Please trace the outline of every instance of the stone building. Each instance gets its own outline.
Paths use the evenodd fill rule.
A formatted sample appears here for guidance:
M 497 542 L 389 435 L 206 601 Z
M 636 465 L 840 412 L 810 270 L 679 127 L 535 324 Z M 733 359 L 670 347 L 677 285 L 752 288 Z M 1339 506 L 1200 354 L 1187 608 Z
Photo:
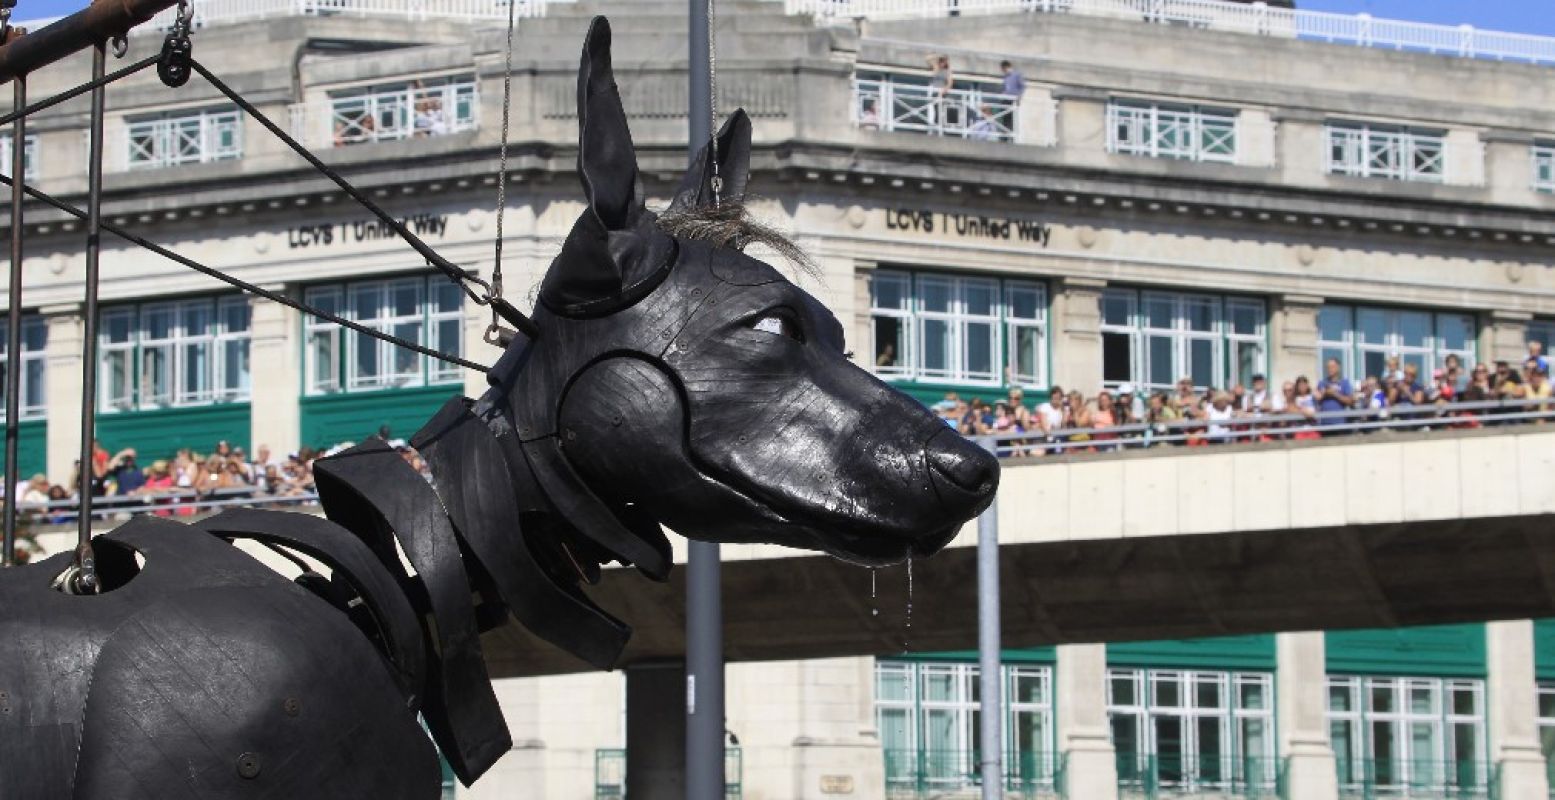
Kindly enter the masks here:
M 804 283 L 843 318 L 859 357 L 915 397 L 1044 395 L 1052 388 L 1169 390 L 1184 376 L 1200 387 L 1317 376 L 1330 356 L 1354 379 L 1377 373 L 1391 355 L 1429 375 L 1453 355 L 1469 364 L 1522 359 L 1528 341 L 1555 338 L 1555 89 L 1550 66 L 1474 57 L 1499 44 L 1419 44 L 1404 30 L 1395 49 L 1331 43 L 1272 2 L 1253 25 L 1242 5 L 1112 0 L 1027 0 L 895 14 L 739 0 L 718 6 L 718 107 L 744 107 L 754 119 L 753 186 L 761 213 L 794 236 L 820 269 Z M 1014 793 L 1094 799 L 1122 795 L 1273 796 L 1544 797 L 1547 784 L 1540 738 L 1555 745 L 1555 627 L 1525 622 L 1028 648 L 1007 652 L 1007 754 Z M 206 64 L 455 263 L 491 274 L 507 9 L 433 4 L 413 13 L 356 1 L 267 9 L 205 13 L 193 49 Z M 109 89 L 105 219 L 238 277 L 445 351 L 489 361 L 483 312 L 342 193 L 201 80 L 168 90 L 148 70 Z M 279 453 L 358 440 L 383 428 L 406 437 L 452 392 L 480 393 L 483 379 L 232 291 L 161 257 L 107 237 L 103 254 L 99 434 L 105 445 L 159 455 L 223 440 Z M 736 663 L 729 668 L 730 779 L 748 799 L 934 797 L 975 793 L 975 658 L 969 651 Z M 686 160 L 685 4 L 634 0 L 615 5 L 525 5 L 515 40 L 504 251 L 507 285 L 523 305 L 577 214 L 575 80 L 578 48 L 589 14 L 613 15 L 617 72 L 650 195 L 664 203 Z M 52 209 L 28 208 L 24 306 L 22 468 L 67 483 L 80 445 L 82 224 Z M 501 681 L 516 750 L 467 797 L 619 797 L 626 697 L 622 676 L 582 673 Z M 25 143 L 28 181 L 79 206 L 85 200 L 86 104 L 75 100 L 34 116 Z M 78 56 L 34 75 L 28 90 L 37 99 L 87 78 L 87 59 Z M 955 84 L 941 98 L 930 87 L 929 52 L 950 58 Z M 1024 73 L 1024 95 L 1003 94 L 1001 60 Z M 127 60 L 156 52 L 159 35 L 133 35 Z

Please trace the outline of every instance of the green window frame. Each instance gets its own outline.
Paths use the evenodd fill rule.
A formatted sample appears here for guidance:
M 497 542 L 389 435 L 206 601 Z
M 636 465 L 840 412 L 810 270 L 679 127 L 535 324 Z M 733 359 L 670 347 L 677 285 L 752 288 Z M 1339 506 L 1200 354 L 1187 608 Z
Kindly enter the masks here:
M 22 319 L 22 332 L 20 352 L 21 371 L 20 380 L 19 419 L 23 420 L 44 418 L 46 411 L 46 382 L 45 378 L 46 362 L 47 324 L 41 315 L 24 313 Z M 9 368 L 8 331 L 0 325 L 0 420 L 5 420 L 5 400 L 6 372 Z
M 109 413 L 176 407 L 189 407 L 248 401 L 251 390 L 250 349 L 250 301 L 245 295 L 226 295 L 117 306 L 103 309 L 99 321 L 98 410 Z
M 1112 287 L 1104 291 L 1101 300 L 1101 332 L 1103 348 L 1103 386 L 1112 389 L 1126 382 L 1152 390 L 1169 390 L 1182 377 L 1191 377 L 1196 388 L 1224 388 L 1236 381 L 1248 386 L 1255 374 L 1267 374 L 1268 348 L 1266 304 L 1259 298 L 1161 290 Z
M 1388 357 L 1397 356 L 1402 365 L 1415 364 L 1420 383 L 1428 383 L 1434 370 L 1443 367 L 1447 356 L 1457 355 L 1466 373 L 1476 364 L 1476 323 L 1473 313 L 1390 307 L 1325 304 L 1319 310 L 1317 318 L 1319 345 L 1316 375 L 1325 375 L 1325 364 L 1330 357 L 1339 359 L 1343 375 L 1352 381 L 1362 381 L 1369 376 L 1382 377 Z
M 1360 790 L 1368 796 L 1421 793 L 1437 796 L 1462 796 L 1486 791 L 1490 770 L 1487 760 L 1485 693 L 1485 680 L 1424 677 L 1329 675 L 1327 682 L 1327 714 L 1331 741 L 1338 763 L 1341 792 Z
M 876 662 L 875 687 L 877 727 L 885 754 L 887 791 L 957 791 L 976 785 L 980 750 L 979 666 L 971 663 L 882 660 Z M 1005 731 L 1006 789 L 1029 790 L 1054 786 L 1056 770 L 1052 666 L 1021 664 L 1002 666 Z
M 1555 143 L 1541 141 L 1533 144 L 1530 149 L 1531 185 L 1534 191 L 1549 194 L 1555 194 Z
M 415 275 L 309 287 L 304 293 L 308 304 L 374 329 L 454 356 L 463 354 L 463 294 L 459 286 L 440 276 Z M 311 315 L 304 320 L 305 358 L 305 394 L 310 396 L 461 383 L 464 377 L 459 367 L 340 326 Z
M 1272 673 L 1130 668 L 1108 668 L 1107 703 L 1112 739 L 1116 751 L 1120 785 L 1189 793 L 1237 793 L 1245 789 L 1274 790 L 1277 780 L 1273 677 Z
M 1107 106 L 1107 145 L 1109 153 L 1206 162 L 1235 163 L 1237 156 L 1237 134 L 1239 111 L 1186 105 L 1162 104 L 1144 100 L 1112 99 Z
M 1040 390 L 1048 386 L 1049 301 L 1045 282 L 936 272 L 880 270 L 871 275 L 871 364 L 879 377 L 896 381 L 993 387 L 1011 385 Z

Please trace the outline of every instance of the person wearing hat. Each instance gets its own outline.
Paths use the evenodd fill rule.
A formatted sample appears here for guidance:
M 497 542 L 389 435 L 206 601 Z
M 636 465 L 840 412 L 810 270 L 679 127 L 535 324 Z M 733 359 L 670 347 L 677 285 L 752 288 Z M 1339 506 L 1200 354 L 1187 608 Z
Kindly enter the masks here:
M 1139 422 L 1145 418 L 1145 403 L 1142 397 L 1137 393 L 1133 383 L 1125 382 L 1118 387 L 1117 412 L 1119 417 L 1118 424 L 1131 424 Z
M 45 475 L 40 473 L 33 475 L 26 485 L 25 491 L 21 494 L 21 502 L 29 504 L 36 503 L 47 503 L 49 499 L 49 483 Z

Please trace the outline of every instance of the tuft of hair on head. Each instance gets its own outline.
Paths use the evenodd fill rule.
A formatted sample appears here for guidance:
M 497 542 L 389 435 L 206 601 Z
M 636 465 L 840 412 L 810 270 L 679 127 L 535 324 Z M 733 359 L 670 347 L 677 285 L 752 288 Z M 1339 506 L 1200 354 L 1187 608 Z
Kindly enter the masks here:
M 708 242 L 717 246 L 742 251 L 751 244 L 758 244 L 769 248 L 809 277 L 820 280 L 819 270 L 807 254 L 789 238 L 775 228 L 754 218 L 745 202 L 727 200 L 716 205 L 700 205 L 692 207 L 671 207 L 658 215 L 657 224 L 660 229 L 672 236 L 688 240 Z

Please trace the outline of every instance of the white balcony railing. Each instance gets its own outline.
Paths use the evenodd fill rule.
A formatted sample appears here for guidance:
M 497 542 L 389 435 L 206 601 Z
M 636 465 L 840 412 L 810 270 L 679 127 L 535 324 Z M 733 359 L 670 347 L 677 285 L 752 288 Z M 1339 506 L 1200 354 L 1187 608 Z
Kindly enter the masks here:
M 380 17 L 413 20 L 446 19 L 460 21 L 506 21 L 508 13 L 508 0 L 191 0 L 196 27 L 292 16 Z M 176 7 L 156 15 L 151 23 L 132 29 L 134 34 L 164 32 L 173 24 Z M 514 13 L 521 18 L 544 17 L 548 0 L 512 0 L 518 3 Z M 17 23 L 34 31 L 60 18 L 34 19 Z
M 909 82 L 909 77 L 879 76 L 855 79 L 853 111 L 854 123 L 863 130 L 899 131 L 991 141 L 1015 141 L 1018 136 L 1018 120 L 1016 99 L 993 88 L 953 88 L 943 94 L 925 84 Z
M 1555 37 L 1476 29 L 1469 25 L 1452 26 L 1296 9 L 1273 8 L 1261 3 L 1244 4 L 1219 0 L 784 0 L 786 11 L 830 19 L 865 18 L 879 20 L 1028 12 L 1058 12 L 1128 19 L 1258 35 L 1294 38 L 1368 47 L 1486 59 L 1518 61 L 1555 65 Z

